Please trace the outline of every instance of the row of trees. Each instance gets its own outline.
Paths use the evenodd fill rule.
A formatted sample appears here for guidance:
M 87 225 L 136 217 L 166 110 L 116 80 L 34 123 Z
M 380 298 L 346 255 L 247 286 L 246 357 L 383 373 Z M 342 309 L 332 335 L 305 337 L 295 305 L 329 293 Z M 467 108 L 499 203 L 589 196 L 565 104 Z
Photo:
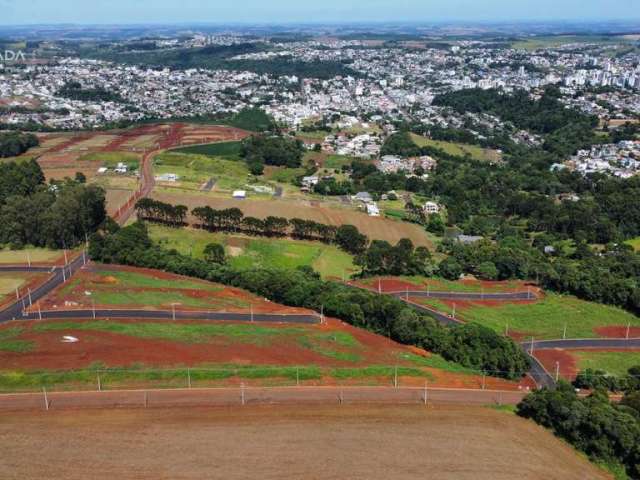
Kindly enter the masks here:
M 39 140 L 35 135 L 16 132 L 10 132 L 6 133 L 0 133 L 0 158 L 14 157 L 23 154 L 31 148 L 39 145 Z
M 176 206 L 149 198 L 143 198 L 136 203 L 135 208 L 138 218 L 168 225 L 176 227 L 185 225 L 188 211 L 188 207 L 181 205 Z
M 610 392 L 623 392 L 627 394 L 640 390 L 640 364 L 627 369 L 627 375 L 618 376 L 609 374 L 601 370 L 587 369 L 579 372 L 573 384 L 576 388 L 594 390 L 600 389 Z
M 614 466 L 622 466 L 629 477 L 640 480 L 640 394 L 637 390 L 626 395 L 620 405 L 612 404 L 605 391 L 597 391 L 586 398 L 579 397 L 569 383 L 561 383 L 556 390 L 542 390 L 529 394 L 518 406 L 517 413 L 525 418 L 529 418 L 551 430 L 595 461 Z
M 424 275 L 428 276 L 432 275 L 435 270 L 435 266 L 430 252 L 427 248 L 422 246 L 415 248 L 410 239 L 402 239 L 394 246 L 385 241 L 376 240 L 372 241 L 368 249 L 356 257 L 355 263 L 362 267 L 362 275 L 367 276 L 394 275 Z
M 512 341 L 478 325 L 466 325 L 449 328 L 442 326 L 433 319 L 418 313 L 398 299 L 364 290 L 351 288 L 340 283 L 323 281 L 315 274 L 307 269 L 290 270 L 264 269 L 239 270 L 181 255 L 175 251 L 164 250 L 150 241 L 145 225 L 139 222 L 114 232 L 94 235 L 91 240 L 90 255 L 92 259 L 106 263 L 117 263 L 164 270 L 209 280 L 244 289 L 282 304 L 319 310 L 323 307 L 325 314 L 339 318 L 352 325 L 385 335 L 402 343 L 414 345 L 439 353 L 444 357 L 468 367 L 484 371 L 491 375 L 514 379 L 518 378 L 528 370 L 528 360 L 519 347 Z

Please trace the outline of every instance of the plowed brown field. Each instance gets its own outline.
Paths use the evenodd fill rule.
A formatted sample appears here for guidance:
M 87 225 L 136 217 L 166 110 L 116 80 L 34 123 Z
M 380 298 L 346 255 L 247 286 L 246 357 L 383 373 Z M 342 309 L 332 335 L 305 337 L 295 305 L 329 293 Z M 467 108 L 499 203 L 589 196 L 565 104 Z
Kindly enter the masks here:
M 0 477 L 8 479 L 125 480 L 278 479 L 420 480 L 428 478 L 443 480 L 528 480 L 549 479 L 560 480 L 605 479 L 609 477 L 575 453 L 570 447 L 530 421 L 485 408 L 444 406 L 341 406 L 254 406 L 219 408 L 84 410 L 0 414 L 0 435 L 3 440 L 3 454 L 0 458 Z

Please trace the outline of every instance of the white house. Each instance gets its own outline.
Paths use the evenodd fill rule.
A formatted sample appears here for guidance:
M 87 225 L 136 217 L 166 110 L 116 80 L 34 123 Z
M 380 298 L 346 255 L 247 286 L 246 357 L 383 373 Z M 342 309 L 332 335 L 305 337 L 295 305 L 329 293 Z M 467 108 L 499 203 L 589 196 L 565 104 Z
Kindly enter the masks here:
M 375 203 L 371 203 L 366 205 L 366 210 L 369 216 L 375 217 L 379 217 L 380 216 L 380 212 L 378 207 Z
M 246 191 L 242 190 L 236 190 L 238 191 L 234 191 L 232 195 L 234 199 L 245 199 L 246 197 Z
M 439 213 L 440 209 L 440 207 L 437 203 L 429 201 L 424 204 L 423 209 L 426 214 L 435 214 Z

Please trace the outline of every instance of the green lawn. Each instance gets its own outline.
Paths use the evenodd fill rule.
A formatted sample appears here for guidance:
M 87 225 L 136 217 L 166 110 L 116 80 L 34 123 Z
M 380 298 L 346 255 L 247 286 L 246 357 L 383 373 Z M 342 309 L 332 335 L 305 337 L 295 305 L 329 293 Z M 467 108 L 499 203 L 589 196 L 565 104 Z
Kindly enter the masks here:
M 342 155 L 329 155 L 326 159 L 323 166 L 326 169 L 341 169 L 344 165 L 349 165 L 356 159 L 353 157 Z
M 474 304 L 462 307 L 458 305 L 457 316 L 466 321 L 479 323 L 488 327 L 499 333 L 504 333 L 508 322 L 510 331 L 516 331 L 532 335 L 539 339 L 557 339 L 562 337 L 565 324 L 567 325 L 567 338 L 594 338 L 598 336 L 593 330 L 598 327 L 611 326 L 625 326 L 630 322 L 632 326 L 640 326 L 640 318 L 624 310 L 615 307 L 598 304 L 581 300 L 571 296 L 564 296 L 548 293 L 546 297 L 538 302 L 527 304 L 506 303 L 493 306 Z M 430 299 L 425 301 L 436 308 L 444 308 L 446 312 L 451 311 L 450 307 L 443 306 L 442 302 Z
M 290 269 L 305 265 L 311 266 L 322 275 L 326 277 L 332 276 L 341 278 L 344 273 L 348 274 L 356 270 L 353 264 L 353 258 L 347 253 L 332 245 L 326 245 L 319 242 L 300 241 L 285 239 L 271 239 L 219 233 L 211 233 L 199 230 L 189 229 L 174 229 L 162 226 L 150 225 L 149 231 L 151 238 L 166 248 L 174 248 L 184 254 L 190 254 L 197 258 L 202 258 L 205 246 L 210 243 L 224 244 L 229 263 L 236 268 L 274 267 Z
M 482 161 L 498 161 L 502 158 L 497 151 L 480 147 L 481 146 L 466 144 L 434 140 L 429 139 L 415 134 L 411 134 L 413 140 L 419 147 L 428 146 L 438 148 L 451 155 L 460 156 L 464 156 L 468 155 L 475 159 Z
M 0 249 L 0 264 L 27 264 L 29 257 L 32 262 L 41 262 L 43 263 L 56 261 L 63 253 L 59 250 L 53 250 L 42 248 L 27 248 L 20 250 Z
M 602 370 L 612 375 L 625 375 L 630 367 L 636 366 L 640 365 L 640 352 L 623 352 L 619 351 L 611 352 L 593 351 L 586 350 L 582 351 L 572 351 L 570 352 L 577 360 L 579 370 L 584 370 L 588 368 Z

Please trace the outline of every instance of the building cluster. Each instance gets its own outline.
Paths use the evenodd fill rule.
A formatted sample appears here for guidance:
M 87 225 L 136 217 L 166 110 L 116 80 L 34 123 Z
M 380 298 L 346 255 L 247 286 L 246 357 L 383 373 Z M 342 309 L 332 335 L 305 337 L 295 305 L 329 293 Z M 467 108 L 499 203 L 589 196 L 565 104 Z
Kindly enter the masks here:
M 583 174 L 601 173 L 605 173 L 624 178 L 628 178 L 637 174 L 640 172 L 640 141 L 622 141 L 615 144 L 594 145 L 590 150 L 581 150 L 566 163 L 565 166 Z M 555 168 L 564 168 L 556 166 Z

